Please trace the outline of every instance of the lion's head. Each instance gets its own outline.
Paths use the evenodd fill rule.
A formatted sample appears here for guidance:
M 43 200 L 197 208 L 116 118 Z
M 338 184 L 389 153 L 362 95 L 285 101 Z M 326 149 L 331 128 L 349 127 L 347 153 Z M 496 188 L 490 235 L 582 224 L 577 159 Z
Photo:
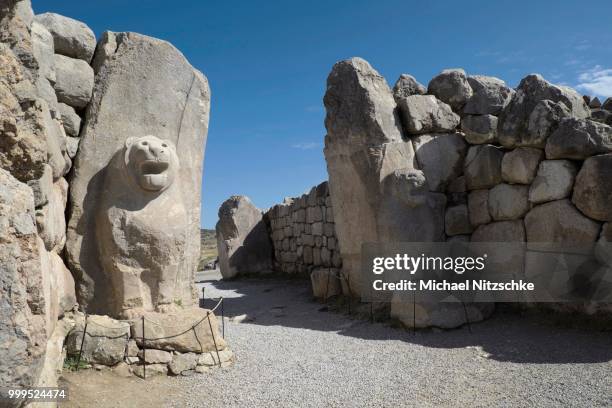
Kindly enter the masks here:
M 179 168 L 179 162 L 175 147 L 173 143 L 167 140 L 163 140 L 151 135 L 139 137 L 131 137 L 126 140 L 125 149 L 124 161 L 129 174 L 140 187 L 145 190 L 155 192 L 163 191 L 171 185 Z

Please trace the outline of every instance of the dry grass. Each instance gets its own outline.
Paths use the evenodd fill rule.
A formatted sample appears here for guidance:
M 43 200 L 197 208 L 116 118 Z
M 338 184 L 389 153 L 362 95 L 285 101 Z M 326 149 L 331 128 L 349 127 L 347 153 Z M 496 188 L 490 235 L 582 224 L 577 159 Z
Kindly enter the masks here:
M 218 254 L 216 238 L 215 230 L 201 229 L 201 252 L 198 270 L 203 270 L 205 264 L 217 258 Z

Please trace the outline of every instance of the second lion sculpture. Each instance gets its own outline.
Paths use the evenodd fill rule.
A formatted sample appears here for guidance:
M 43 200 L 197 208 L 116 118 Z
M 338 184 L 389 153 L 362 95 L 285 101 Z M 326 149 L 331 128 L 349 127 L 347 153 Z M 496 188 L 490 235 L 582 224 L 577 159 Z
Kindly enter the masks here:
M 184 301 L 180 283 L 187 235 L 187 214 L 181 195 L 178 173 L 180 164 L 174 144 L 150 135 L 127 139 L 124 148 L 113 157 L 106 170 L 104 186 L 96 217 L 96 236 L 101 265 L 113 288 L 114 315 L 130 319 L 139 316 L 144 312 L 156 310 L 162 312 L 178 307 Z

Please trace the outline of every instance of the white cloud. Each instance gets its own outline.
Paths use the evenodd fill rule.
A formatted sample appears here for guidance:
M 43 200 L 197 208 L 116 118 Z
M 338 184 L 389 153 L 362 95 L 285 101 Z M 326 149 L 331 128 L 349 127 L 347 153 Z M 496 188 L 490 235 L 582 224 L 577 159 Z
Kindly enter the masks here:
M 292 145 L 292 148 L 294 148 L 302 150 L 307 150 L 314 149 L 322 147 L 322 144 L 318 142 L 301 142 L 303 143 L 299 143 Z
M 612 97 L 612 68 L 604 68 L 600 65 L 596 65 L 596 66 L 579 74 L 578 79 L 579 83 L 577 88 L 590 94 L 605 97 Z

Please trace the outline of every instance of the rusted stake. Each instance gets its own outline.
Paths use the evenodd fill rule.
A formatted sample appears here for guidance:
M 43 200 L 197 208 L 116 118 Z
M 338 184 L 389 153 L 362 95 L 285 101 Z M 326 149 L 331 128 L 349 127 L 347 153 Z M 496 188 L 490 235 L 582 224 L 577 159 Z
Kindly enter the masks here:
M 143 379 L 147 380 L 146 379 L 146 358 L 145 329 L 145 318 L 143 314 L 142 319 L 142 337 L 143 357 Z
M 87 313 L 85 316 L 85 321 L 83 335 L 81 343 L 77 362 L 76 371 L 78 372 L 81 360 L 83 349 L 85 338 L 85 334 L 86 336 L 88 322 L 87 321 Z
M 221 363 L 219 351 L 218 350 L 216 341 L 212 326 L 210 319 L 210 312 L 208 312 L 207 315 L 207 317 L 212 338 L 215 349 L 217 356 L 219 364 L 219 367 L 221 367 Z

